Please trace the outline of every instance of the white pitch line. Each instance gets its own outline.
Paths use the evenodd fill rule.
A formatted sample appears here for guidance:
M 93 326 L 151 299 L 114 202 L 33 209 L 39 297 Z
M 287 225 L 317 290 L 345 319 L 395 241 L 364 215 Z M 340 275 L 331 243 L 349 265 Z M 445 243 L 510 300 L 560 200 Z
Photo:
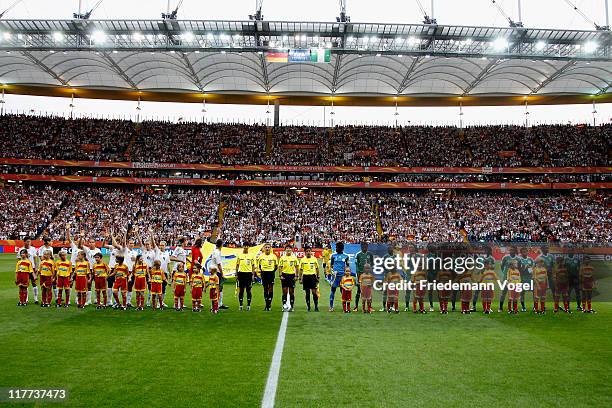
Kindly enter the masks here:
M 279 330 L 270 368 L 262 401 L 262 408 L 273 408 L 274 406 L 277 387 L 281 363 L 285 340 L 285 337 L 289 313 L 287 311 L 283 316 Z

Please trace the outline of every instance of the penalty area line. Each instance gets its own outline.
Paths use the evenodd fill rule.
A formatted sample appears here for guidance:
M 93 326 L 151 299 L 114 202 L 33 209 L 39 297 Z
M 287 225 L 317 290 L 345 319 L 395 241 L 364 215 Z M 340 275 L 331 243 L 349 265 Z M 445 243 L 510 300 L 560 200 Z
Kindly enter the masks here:
M 263 396 L 261 407 L 264 408 L 274 408 L 275 399 L 279 376 L 281 363 L 285 340 L 286 331 L 289 313 L 285 311 L 280 326 L 274 351 L 267 379 L 265 390 Z

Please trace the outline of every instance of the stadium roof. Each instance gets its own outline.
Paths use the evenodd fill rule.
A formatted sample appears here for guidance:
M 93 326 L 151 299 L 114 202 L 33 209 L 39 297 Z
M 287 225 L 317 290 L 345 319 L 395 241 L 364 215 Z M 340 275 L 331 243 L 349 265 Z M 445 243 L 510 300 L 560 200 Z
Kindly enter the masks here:
M 552 29 L 452 26 L 448 25 L 315 22 L 169 20 L 0 20 L 0 80 L 7 92 L 30 94 L 93 97 L 120 99 L 166 100 L 196 102 L 204 96 L 211 102 L 246 103 L 264 103 L 271 98 L 284 98 L 284 103 L 321 104 L 333 98 L 336 104 L 359 105 L 386 104 L 396 96 L 399 104 L 456 105 L 458 96 L 473 104 L 514 104 L 529 95 L 531 103 L 591 102 L 593 94 L 601 101 L 612 101 L 612 36 L 609 31 L 561 30 Z M 291 49 L 331 49 L 331 61 L 327 63 L 275 63 L 266 61 L 266 52 Z

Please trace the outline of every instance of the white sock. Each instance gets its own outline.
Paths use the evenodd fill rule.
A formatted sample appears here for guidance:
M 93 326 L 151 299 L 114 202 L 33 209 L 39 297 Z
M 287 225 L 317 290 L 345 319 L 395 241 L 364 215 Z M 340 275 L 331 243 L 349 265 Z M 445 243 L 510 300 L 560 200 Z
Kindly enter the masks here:
M 36 285 L 36 287 L 33 287 L 33 290 L 35 302 L 39 301 L 38 300 L 38 295 L 39 289 Z
M 112 288 L 107 288 L 107 305 L 112 305 L 115 303 L 114 300 L 113 294 L 112 292 Z
M 58 295 L 58 290 L 57 288 L 53 288 L 53 294 L 54 298 L 53 298 L 54 300 L 57 299 Z
M 92 291 L 88 291 L 86 297 L 86 303 L 91 303 L 92 293 Z
M 223 304 L 223 292 L 221 292 L 219 296 L 219 306 L 222 306 Z
M 128 292 L 127 295 L 127 304 L 131 304 L 132 292 Z

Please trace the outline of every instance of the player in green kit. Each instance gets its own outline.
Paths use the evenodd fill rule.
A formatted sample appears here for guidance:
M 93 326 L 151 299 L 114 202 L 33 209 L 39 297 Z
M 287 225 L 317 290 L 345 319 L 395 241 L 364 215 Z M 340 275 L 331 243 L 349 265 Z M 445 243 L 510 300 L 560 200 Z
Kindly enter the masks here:
M 521 283 L 526 283 L 531 281 L 533 269 L 535 263 L 533 259 L 528 256 L 528 247 L 523 247 L 520 251 L 519 265 L 519 269 L 521 277 Z M 525 291 L 522 291 L 520 297 L 521 307 L 521 311 L 526 313 L 525 298 Z
M 357 287 L 356 296 L 356 304 L 353 311 L 358 311 L 361 292 L 361 287 L 359 279 L 364 270 L 364 265 L 368 264 L 372 265 L 374 263 L 373 258 L 373 254 L 368 251 L 368 243 L 362 241 L 360 251 L 355 255 L 356 275 L 356 283 Z
M 568 272 L 569 278 L 569 288 L 568 295 L 571 297 L 572 288 L 574 292 L 577 305 L 577 311 L 582 311 L 581 303 L 580 276 L 581 263 L 579 259 L 571 251 L 566 259 L 565 264 Z

